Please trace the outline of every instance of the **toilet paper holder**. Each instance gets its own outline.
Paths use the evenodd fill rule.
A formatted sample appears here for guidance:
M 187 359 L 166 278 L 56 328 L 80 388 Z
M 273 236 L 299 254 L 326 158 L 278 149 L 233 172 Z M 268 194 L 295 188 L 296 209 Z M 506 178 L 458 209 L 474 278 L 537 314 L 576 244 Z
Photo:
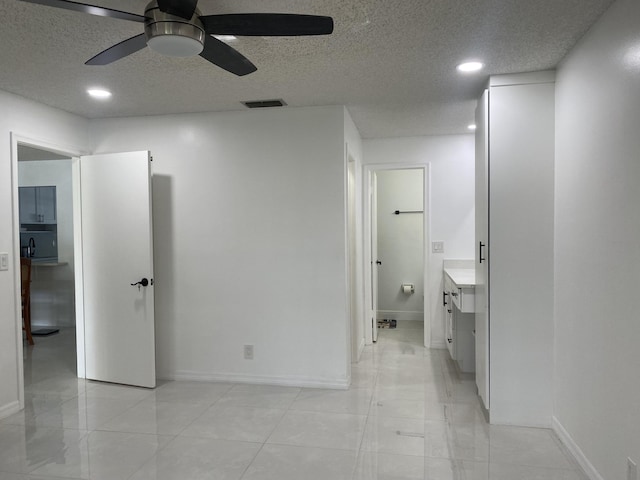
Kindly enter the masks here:
M 401 286 L 401 291 L 405 294 L 409 295 L 415 293 L 415 291 L 414 284 L 408 283 L 402 283 Z

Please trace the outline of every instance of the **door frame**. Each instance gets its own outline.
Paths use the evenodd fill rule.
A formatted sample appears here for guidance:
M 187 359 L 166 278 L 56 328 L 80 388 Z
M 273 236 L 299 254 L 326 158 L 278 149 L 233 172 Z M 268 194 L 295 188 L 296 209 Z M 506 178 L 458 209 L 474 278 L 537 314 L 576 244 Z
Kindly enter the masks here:
M 380 171 L 413 169 L 423 171 L 423 209 L 424 213 L 423 230 L 423 300 L 424 344 L 428 349 L 431 345 L 431 326 L 432 320 L 431 309 L 429 264 L 431 264 L 431 230 L 430 225 L 431 221 L 430 198 L 431 188 L 430 181 L 431 175 L 430 171 L 431 167 L 430 162 L 421 163 L 373 164 L 364 166 L 363 197 L 364 242 L 363 255 L 364 279 L 364 310 L 362 319 L 365 332 L 365 343 L 370 346 L 373 342 L 373 328 L 378 328 L 373 325 L 369 325 L 370 307 L 372 299 L 372 263 L 371 240 L 373 235 L 371 214 L 372 210 L 372 182 L 374 173 Z
M 348 334 L 350 338 L 349 342 L 350 348 L 349 363 L 357 362 L 364 347 L 364 338 L 359 331 L 359 298 L 357 289 L 358 283 L 358 277 L 357 207 L 357 162 L 346 146 L 346 191 L 345 195 L 346 201 L 346 239 L 347 249 L 346 256 L 347 278 L 347 305 L 349 324 Z
M 18 144 L 49 151 L 72 159 L 72 196 L 74 251 L 74 272 L 76 337 L 77 375 L 79 379 L 85 377 L 84 314 L 84 300 L 82 286 L 82 232 L 80 214 L 80 176 L 79 157 L 87 153 L 79 147 L 57 144 L 17 133 L 13 131 L 10 133 L 11 163 L 11 172 L 12 224 L 13 248 L 11 254 L 14 265 L 20 265 L 20 236 L 18 174 Z M 17 345 L 18 385 L 19 408 L 24 409 L 24 370 L 21 302 L 20 269 L 14 267 L 15 312 L 16 338 Z
M 371 343 L 376 343 L 378 338 L 377 323 L 379 281 L 379 264 L 378 235 L 378 178 L 377 171 L 372 171 L 369 184 L 371 189 L 368 197 L 370 209 L 367 217 L 370 221 L 370 227 L 371 234 L 367 245 L 371 248 L 369 258 L 370 272 L 367 277 L 370 281 L 370 288 L 366 291 L 371 293 L 368 305 L 370 305 L 370 311 L 367 317 L 367 323 L 370 327 L 371 335 Z

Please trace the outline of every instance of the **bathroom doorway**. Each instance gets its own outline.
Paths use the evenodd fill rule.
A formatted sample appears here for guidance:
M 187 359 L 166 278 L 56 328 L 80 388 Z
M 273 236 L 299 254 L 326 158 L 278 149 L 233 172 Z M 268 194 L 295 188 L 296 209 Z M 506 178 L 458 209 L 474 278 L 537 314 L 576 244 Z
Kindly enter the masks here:
M 428 303 L 427 286 L 429 251 L 426 247 L 429 243 L 428 165 L 373 165 L 366 167 L 366 171 L 365 234 L 366 241 L 365 264 L 367 285 L 365 289 L 366 304 L 369 308 L 365 320 L 367 343 L 377 342 L 377 333 L 384 329 L 411 329 L 412 337 L 419 331 L 424 339 L 424 345 L 430 345 L 430 321 Z

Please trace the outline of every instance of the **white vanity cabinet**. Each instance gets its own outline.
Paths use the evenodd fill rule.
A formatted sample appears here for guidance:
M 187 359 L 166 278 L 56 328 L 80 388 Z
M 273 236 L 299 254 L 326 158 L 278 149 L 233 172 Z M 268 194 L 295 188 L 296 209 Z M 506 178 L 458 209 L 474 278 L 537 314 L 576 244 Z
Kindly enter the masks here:
M 445 268 L 443 283 L 444 287 L 443 298 L 443 303 L 445 318 L 446 345 L 452 359 L 456 361 L 461 372 L 470 373 L 475 371 L 475 341 L 474 337 L 475 321 L 474 313 L 475 309 L 475 277 L 473 268 Z
M 476 369 L 477 388 L 491 423 L 516 424 L 548 424 L 552 413 L 553 293 L 554 116 L 555 72 L 534 72 L 525 74 L 492 76 L 478 104 L 476 111 L 476 232 L 475 259 L 476 285 L 475 291 Z
M 463 313 L 475 313 L 475 288 L 472 286 L 458 286 L 456 283 L 456 290 L 451 293 L 453 304 Z
M 445 273 L 444 278 L 443 302 L 445 325 L 445 339 L 447 348 L 452 358 L 455 359 L 455 345 L 453 335 L 454 326 L 453 325 L 453 307 L 454 307 L 451 294 L 454 288 L 451 279 Z

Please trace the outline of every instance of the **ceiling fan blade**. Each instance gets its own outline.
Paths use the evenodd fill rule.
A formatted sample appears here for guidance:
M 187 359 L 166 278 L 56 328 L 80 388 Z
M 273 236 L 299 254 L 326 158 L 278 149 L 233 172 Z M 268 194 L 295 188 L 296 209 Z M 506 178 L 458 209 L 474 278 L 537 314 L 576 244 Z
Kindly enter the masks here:
M 84 63 L 87 65 L 107 65 L 138 51 L 147 46 L 147 40 L 145 34 L 143 33 L 123 41 L 96 55 L 86 62 Z
M 20 0 L 24 2 L 37 4 L 69 10 L 76 11 L 88 14 L 126 20 L 138 22 L 144 22 L 145 17 L 140 15 L 107 8 L 90 5 L 66 0 Z
M 245 57 L 236 50 L 225 43 L 217 39 L 207 35 L 205 38 L 205 43 L 203 51 L 200 54 L 203 58 L 225 70 L 238 76 L 243 76 L 252 73 L 258 69 Z
M 158 7 L 162 12 L 180 17 L 185 19 L 190 20 L 195 12 L 197 4 L 197 0 L 157 0 Z
M 253 14 L 228 14 L 201 16 L 200 19 L 203 23 L 206 33 L 211 34 L 249 36 L 288 36 L 321 35 L 333 33 L 333 21 L 332 17 L 322 16 L 290 14 L 255 13 Z

